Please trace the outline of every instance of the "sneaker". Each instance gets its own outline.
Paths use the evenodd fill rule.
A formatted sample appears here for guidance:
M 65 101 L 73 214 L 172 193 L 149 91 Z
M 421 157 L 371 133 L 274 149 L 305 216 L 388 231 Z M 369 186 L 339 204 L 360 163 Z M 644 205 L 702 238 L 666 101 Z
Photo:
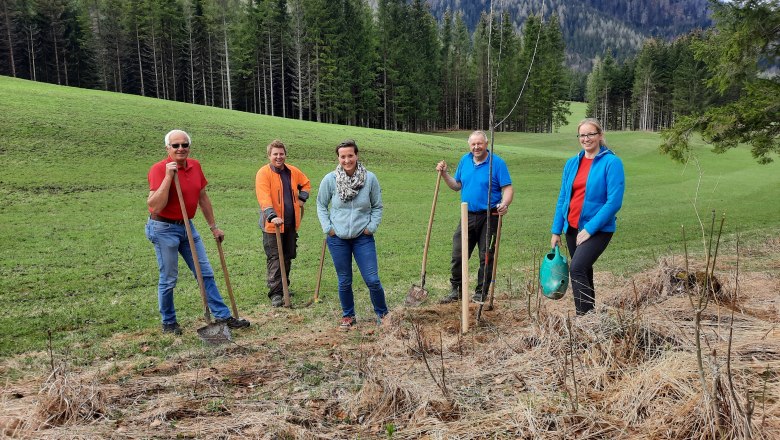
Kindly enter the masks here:
M 484 296 L 480 293 L 474 293 L 472 297 L 472 301 L 475 303 L 482 304 L 484 304 L 486 295 Z
M 351 329 L 356 323 L 356 318 L 353 316 L 349 316 L 345 317 L 342 317 L 340 325 L 340 330 L 345 331 L 347 331 Z
M 178 336 L 182 334 L 182 330 L 177 322 L 175 322 L 171 324 L 162 324 L 162 332 L 165 333 L 171 333 Z
M 222 324 L 221 323 L 226 324 L 228 328 L 234 329 L 245 328 L 250 326 L 250 322 L 244 319 L 237 319 L 232 316 L 224 319 L 218 319 L 214 322 Z
M 271 305 L 274 307 L 280 307 L 284 305 L 284 301 L 283 296 L 279 294 L 276 294 L 271 297 Z
M 377 320 L 376 322 L 377 326 L 383 326 L 384 324 L 389 322 L 390 318 L 389 319 L 389 314 L 385 314 L 384 316 L 377 316 Z
M 448 303 L 460 301 L 461 297 L 460 289 L 456 287 L 452 287 L 448 295 L 439 300 L 440 305 L 441 304 L 448 304 Z

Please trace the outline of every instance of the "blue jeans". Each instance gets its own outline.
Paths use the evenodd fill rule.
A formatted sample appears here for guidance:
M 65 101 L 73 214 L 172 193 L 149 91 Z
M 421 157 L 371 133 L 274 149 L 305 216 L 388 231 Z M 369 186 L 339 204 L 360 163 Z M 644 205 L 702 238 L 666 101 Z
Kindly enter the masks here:
M 336 236 L 327 236 L 327 242 L 328 248 L 334 264 L 338 279 L 338 293 L 344 317 L 355 317 L 353 290 L 352 285 L 352 259 L 353 255 L 365 283 L 368 288 L 372 304 L 378 317 L 384 317 L 388 312 L 384 291 L 379 278 L 377 256 L 374 236 L 363 234 L 352 239 L 342 239 Z
M 192 273 L 196 276 L 191 250 L 186 234 L 185 225 L 172 224 L 149 219 L 146 225 L 146 236 L 154 246 L 159 269 L 158 294 L 158 302 L 163 324 L 172 324 L 177 322 L 173 298 L 173 291 L 176 285 L 178 276 L 178 254 L 181 254 Z M 198 256 L 209 308 L 216 319 L 225 319 L 231 316 L 231 312 L 224 302 L 214 281 L 214 273 L 207 256 L 205 247 L 191 220 L 190 225 Z

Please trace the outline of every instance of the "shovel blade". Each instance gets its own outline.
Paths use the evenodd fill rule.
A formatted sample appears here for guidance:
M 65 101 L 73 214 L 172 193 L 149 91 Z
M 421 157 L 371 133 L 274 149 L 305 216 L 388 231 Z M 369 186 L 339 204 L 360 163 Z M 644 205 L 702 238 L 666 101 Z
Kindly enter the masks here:
M 413 285 L 410 289 L 405 299 L 404 304 L 412 307 L 416 306 L 422 303 L 428 296 L 427 290 L 420 286 Z
M 212 323 L 198 329 L 197 333 L 201 340 L 208 345 L 220 345 L 232 341 L 232 336 L 230 330 L 225 323 Z

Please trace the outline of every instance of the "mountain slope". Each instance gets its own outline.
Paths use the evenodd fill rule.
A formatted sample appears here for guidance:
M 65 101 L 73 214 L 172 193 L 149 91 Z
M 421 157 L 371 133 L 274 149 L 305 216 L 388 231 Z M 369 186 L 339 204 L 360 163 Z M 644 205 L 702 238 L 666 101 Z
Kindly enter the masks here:
M 624 58 L 634 53 L 646 38 L 653 36 L 669 38 L 684 34 L 693 29 L 711 26 L 707 0 L 501 0 L 492 2 L 494 12 L 508 12 L 517 28 L 521 27 L 529 15 L 542 13 L 546 17 L 555 14 L 559 16 L 566 44 L 567 62 L 571 67 L 580 70 L 589 70 L 593 60 L 611 48 L 617 58 Z M 469 27 L 473 29 L 483 11 L 490 11 L 491 2 L 487 0 L 429 0 L 432 13 L 440 19 L 447 10 L 462 11 Z

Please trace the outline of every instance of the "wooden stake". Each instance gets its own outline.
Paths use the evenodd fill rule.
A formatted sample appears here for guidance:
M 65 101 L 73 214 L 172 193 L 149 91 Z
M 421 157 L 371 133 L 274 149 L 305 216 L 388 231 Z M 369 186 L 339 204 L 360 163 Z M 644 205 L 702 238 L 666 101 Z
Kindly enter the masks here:
M 468 312 L 469 304 L 468 294 L 469 290 L 468 252 L 468 203 L 462 201 L 461 206 L 461 249 L 462 271 L 461 291 L 462 317 L 461 316 L 462 322 L 461 328 L 463 334 L 467 333 L 469 324 L 468 322 L 469 316 Z

